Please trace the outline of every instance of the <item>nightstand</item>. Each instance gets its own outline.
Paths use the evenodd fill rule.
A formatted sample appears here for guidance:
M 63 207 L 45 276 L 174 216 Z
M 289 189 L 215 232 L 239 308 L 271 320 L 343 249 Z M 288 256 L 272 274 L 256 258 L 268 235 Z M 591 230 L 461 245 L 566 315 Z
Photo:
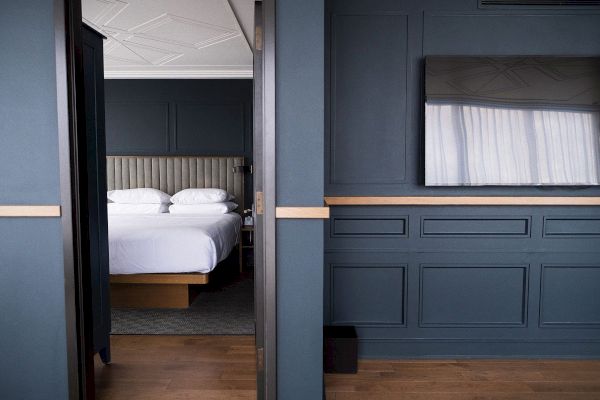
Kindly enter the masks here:
M 243 273 L 244 261 L 244 252 L 253 252 L 254 246 L 254 226 L 250 225 L 245 225 L 241 227 L 240 235 L 239 252 L 239 259 L 240 273 Z

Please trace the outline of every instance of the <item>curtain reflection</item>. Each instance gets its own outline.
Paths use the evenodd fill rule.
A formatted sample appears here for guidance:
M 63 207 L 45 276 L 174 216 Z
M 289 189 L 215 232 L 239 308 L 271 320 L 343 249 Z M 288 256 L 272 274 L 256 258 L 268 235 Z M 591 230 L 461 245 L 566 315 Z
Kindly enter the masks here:
M 599 156 L 600 150 L 600 113 L 596 112 L 520 109 L 470 105 L 428 104 L 426 106 L 426 185 L 593 185 L 600 184 L 599 176 L 600 164 Z

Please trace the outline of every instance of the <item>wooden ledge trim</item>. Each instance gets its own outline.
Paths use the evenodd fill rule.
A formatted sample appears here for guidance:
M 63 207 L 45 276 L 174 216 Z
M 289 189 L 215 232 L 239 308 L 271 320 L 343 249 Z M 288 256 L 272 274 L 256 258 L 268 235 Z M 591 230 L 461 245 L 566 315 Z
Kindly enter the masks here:
M 600 197 L 559 197 L 553 196 L 531 197 L 519 196 L 513 197 L 491 196 L 446 196 L 442 197 L 436 196 L 370 197 L 357 196 L 353 197 L 336 197 L 330 196 L 325 198 L 325 203 L 329 206 L 369 206 L 373 205 L 424 206 L 449 205 L 454 206 L 474 205 L 487 206 L 600 206 Z
M 209 280 L 209 275 L 202 273 L 162 274 L 159 273 L 155 274 L 138 274 L 116 275 L 110 275 L 110 283 L 117 284 L 207 284 Z
M 276 218 L 281 219 L 328 219 L 330 215 L 329 207 L 276 207 Z
M 61 207 L 58 205 L 0 205 L 0 217 L 61 217 Z

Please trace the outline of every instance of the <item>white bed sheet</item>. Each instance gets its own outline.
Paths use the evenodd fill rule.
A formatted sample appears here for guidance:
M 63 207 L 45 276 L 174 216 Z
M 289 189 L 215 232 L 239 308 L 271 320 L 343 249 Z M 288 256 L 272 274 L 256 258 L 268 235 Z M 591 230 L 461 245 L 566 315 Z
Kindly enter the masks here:
M 179 273 L 196 272 L 207 273 L 213 270 L 219 262 L 225 259 L 239 240 L 241 218 L 236 212 L 212 216 L 159 214 L 153 215 L 113 215 L 108 217 L 109 249 L 109 265 L 111 274 L 170 273 Z

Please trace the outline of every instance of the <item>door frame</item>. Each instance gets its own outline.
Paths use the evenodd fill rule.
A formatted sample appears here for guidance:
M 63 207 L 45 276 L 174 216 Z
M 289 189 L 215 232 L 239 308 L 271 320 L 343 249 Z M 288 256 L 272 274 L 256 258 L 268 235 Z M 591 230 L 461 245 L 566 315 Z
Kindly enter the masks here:
M 257 372 L 257 398 L 263 400 L 275 400 L 277 396 L 277 320 L 276 297 L 276 222 L 275 211 L 276 205 L 275 100 L 275 0 L 255 0 L 255 38 L 254 63 L 254 164 L 259 166 L 254 169 L 254 203 L 257 207 L 256 219 L 255 265 L 263 265 L 261 269 L 255 269 L 255 297 Z
M 85 115 L 82 73 L 81 0 L 53 0 L 54 10 L 57 103 L 60 173 L 61 221 L 63 241 L 68 380 L 69 400 L 93 400 L 95 396 L 94 373 L 91 330 L 91 306 L 90 289 L 82 262 L 85 258 L 87 249 L 85 232 L 87 228 L 79 206 L 81 200 L 79 192 L 85 183 L 80 181 L 86 178 L 79 173 L 85 160 L 78 153 L 78 134 L 85 131 Z M 262 165 L 258 165 L 264 201 L 261 232 L 257 242 L 263 261 L 256 288 L 262 301 L 256 303 L 256 331 L 261 333 L 260 346 L 257 353 L 257 395 L 259 400 L 275 400 L 277 395 L 277 364 L 276 295 L 275 196 L 276 192 L 275 147 L 275 0 L 254 0 L 262 10 L 262 68 L 254 73 L 259 74 L 261 103 L 260 112 L 262 129 L 253 132 L 261 143 L 260 149 Z

